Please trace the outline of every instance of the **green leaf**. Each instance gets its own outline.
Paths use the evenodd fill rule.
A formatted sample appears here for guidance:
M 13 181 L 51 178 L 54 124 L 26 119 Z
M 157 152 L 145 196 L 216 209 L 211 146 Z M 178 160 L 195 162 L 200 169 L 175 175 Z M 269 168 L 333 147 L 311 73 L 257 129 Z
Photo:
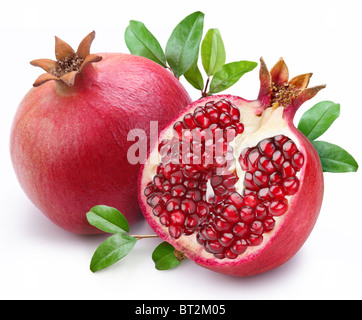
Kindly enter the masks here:
M 195 88 L 199 90 L 203 90 L 204 82 L 203 83 L 203 78 L 199 69 L 196 61 L 184 74 L 184 76 L 189 83 Z
M 313 141 L 324 133 L 338 117 L 340 113 L 340 105 L 335 103 L 331 101 L 321 101 L 315 105 L 303 114 L 298 125 L 298 129 L 311 141 Z
M 152 255 L 152 258 L 155 264 L 156 269 L 159 270 L 165 270 L 173 268 L 179 265 L 183 260 L 184 259 L 178 259 L 175 255 L 175 249 L 173 246 L 166 242 L 162 242 L 161 244 L 156 247 Z
M 129 226 L 127 221 L 125 217 L 116 209 L 108 206 L 103 205 L 99 205 L 94 207 L 86 214 L 88 222 L 92 225 L 103 231 L 111 233 L 122 233 L 129 232 Z
M 358 165 L 356 161 L 347 151 L 340 147 L 336 145 L 323 141 L 313 141 L 312 143 L 319 155 L 321 161 L 323 172 L 332 172 L 336 173 L 341 172 L 356 172 L 358 168 Z
M 90 268 L 92 272 L 95 272 L 110 266 L 124 257 L 130 252 L 137 241 L 136 238 L 124 233 L 118 233 L 108 238 L 98 247 L 93 256 L 91 261 Z
M 201 12 L 195 12 L 188 16 L 177 25 L 173 31 L 167 43 L 165 52 L 167 61 L 176 77 L 179 77 L 186 72 L 197 59 L 203 30 L 204 14 Z
M 240 79 L 242 75 L 252 70 L 257 66 L 257 62 L 243 61 L 237 61 L 239 62 L 234 62 L 223 65 L 214 75 L 210 84 L 210 94 L 220 92 L 230 87 L 234 84 Z
M 204 69 L 208 76 L 214 75 L 217 70 L 225 64 L 226 54 L 223 41 L 222 40 L 221 35 L 218 29 L 209 29 L 202 42 L 201 47 L 201 54 L 202 62 Z
M 131 20 L 125 32 L 125 41 L 127 46 L 129 50 L 132 54 L 145 57 L 156 62 L 164 67 L 167 67 L 165 55 L 162 48 L 157 40 L 149 30 L 145 26 L 142 22 Z

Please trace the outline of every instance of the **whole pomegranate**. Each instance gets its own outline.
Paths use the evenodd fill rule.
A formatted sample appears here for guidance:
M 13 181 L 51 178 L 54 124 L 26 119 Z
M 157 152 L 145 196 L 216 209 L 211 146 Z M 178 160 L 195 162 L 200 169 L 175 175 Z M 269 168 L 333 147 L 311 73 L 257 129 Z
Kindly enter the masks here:
M 320 210 L 323 194 L 323 176 L 319 157 L 313 146 L 293 124 L 293 116 L 302 103 L 311 98 L 325 86 L 307 88 L 311 74 L 300 75 L 290 80 L 287 67 L 282 58 L 269 72 L 261 58 L 260 80 L 261 86 L 258 99 L 253 101 L 230 95 L 209 96 L 192 103 L 177 116 L 159 136 L 159 145 L 152 149 L 147 162 L 141 169 L 139 199 L 146 220 L 159 236 L 201 266 L 221 273 L 238 276 L 248 276 L 264 272 L 280 265 L 292 257 L 304 243 L 313 228 Z M 156 163 L 151 159 L 160 159 Z
M 140 165 L 130 163 L 127 158 L 127 151 L 136 138 L 128 137 L 128 133 L 135 128 L 143 129 L 147 134 L 148 141 L 150 121 L 157 120 L 160 128 L 166 125 L 176 112 L 191 102 L 190 97 L 176 78 L 167 70 L 148 59 L 127 54 L 115 53 L 90 54 L 90 46 L 96 34 L 92 31 L 80 44 L 76 52 L 65 42 L 56 37 L 55 51 L 57 60 L 43 59 L 32 61 L 31 64 L 42 68 L 47 72 L 39 77 L 18 108 L 11 131 L 11 156 L 14 168 L 20 183 L 28 197 L 48 218 L 61 227 L 72 232 L 84 234 L 101 232 L 87 222 L 86 213 L 94 205 L 103 204 L 117 207 L 127 218 L 131 224 L 143 217 L 137 199 L 137 178 Z

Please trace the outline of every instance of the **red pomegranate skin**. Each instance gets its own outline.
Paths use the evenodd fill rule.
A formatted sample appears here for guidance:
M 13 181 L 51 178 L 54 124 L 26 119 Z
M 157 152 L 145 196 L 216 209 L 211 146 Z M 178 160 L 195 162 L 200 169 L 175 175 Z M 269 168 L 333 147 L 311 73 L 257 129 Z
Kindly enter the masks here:
M 13 165 L 20 184 L 26 194 L 39 210 L 60 227 L 72 232 L 82 234 L 90 234 L 102 232 L 87 222 L 86 212 L 95 205 L 103 204 L 115 207 L 123 213 L 131 225 L 143 218 L 137 199 L 137 176 L 141 164 L 130 164 L 127 158 L 127 151 L 134 141 L 127 141 L 127 136 L 130 130 L 136 128 L 144 130 L 149 138 L 150 121 L 158 121 L 160 131 L 181 108 L 189 104 L 191 99 L 181 84 L 168 70 L 145 58 L 122 53 L 101 53 L 102 60 L 96 64 L 87 65 L 82 72 L 76 76 L 75 85 L 71 88 L 58 81 L 49 81 L 38 87 L 32 88 L 20 103 L 11 129 L 10 148 Z

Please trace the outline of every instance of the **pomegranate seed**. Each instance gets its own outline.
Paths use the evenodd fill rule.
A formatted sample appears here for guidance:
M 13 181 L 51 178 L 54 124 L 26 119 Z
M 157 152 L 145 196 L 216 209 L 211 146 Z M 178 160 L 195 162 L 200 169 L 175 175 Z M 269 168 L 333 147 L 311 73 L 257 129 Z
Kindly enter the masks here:
M 204 245 L 205 249 L 210 253 L 219 254 L 217 253 L 222 253 L 224 251 L 224 247 L 217 241 L 207 241 Z
M 185 186 L 181 185 L 178 185 L 174 186 L 171 190 L 171 195 L 174 197 L 181 197 L 185 195 L 186 191 L 187 190 Z
M 275 151 L 272 157 L 272 159 L 274 166 L 278 169 L 280 169 L 285 160 L 285 158 L 282 152 L 283 151 L 278 150 L 276 151 Z
M 269 174 L 270 174 L 276 171 L 276 169 L 272 161 L 269 157 L 264 156 L 260 157 L 260 158 L 258 162 L 258 169 Z
M 231 104 L 230 102 L 224 99 L 222 99 L 214 104 L 214 105 L 218 110 L 221 113 L 228 113 L 230 112 L 230 108 Z
M 298 150 L 295 144 L 292 140 L 289 140 L 284 143 L 282 148 L 283 152 L 284 155 L 287 160 L 291 159 L 295 152 L 299 151 Z
M 176 138 L 177 136 L 181 141 L 182 137 L 182 132 L 184 128 L 185 130 L 185 128 L 182 122 L 179 121 L 175 123 L 173 128 L 176 134 Z
M 240 112 L 238 108 L 234 106 L 231 106 L 230 109 L 229 113 L 234 121 L 239 121 L 240 119 Z
M 248 206 L 243 206 L 240 210 L 240 217 L 241 221 L 247 224 L 251 224 L 250 223 L 255 220 L 253 219 L 255 218 L 254 213 L 252 208 Z
M 287 211 L 288 207 L 288 201 L 285 199 L 276 199 L 270 202 L 269 211 L 273 216 L 278 216 L 282 215 Z
M 184 213 L 188 214 L 192 214 L 196 212 L 196 205 L 194 201 L 190 199 L 183 199 L 181 203 L 181 209 Z
M 250 246 L 257 246 L 261 244 L 263 240 L 263 236 L 261 235 L 259 235 L 251 234 L 247 240 L 247 244 Z
M 253 175 L 253 179 L 255 183 L 259 188 L 257 189 L 267 187 L 269 182 L 269 178 L 268 175 L 264 172 L 258 170 L 256 171 L 255 171 Z
M 196 210 L 197 214 L 200 218 L 202 218 L 206 217 L 209 213 L 209 205 L 204 202 L 200 201 L 202 202 L 197 202 L 197 206 Z
M 282 181 L 282 177 L 281 173 L 277 172 L 272 173 L 269 177 L 269 181 L 271 185 L 272 184 L 278 183 Z
M 247 171 L 249 167 L 247 161 L 249 153 L 252 150 L 249 148 L 244 148 L 241 153 L 239 158 L 239 162 L 241 166 L 241 168 L 245 171 Z
M 165 208 L 164 205 L 163 205 L 159 203 L 160 204 L 158 204 L 154 207 L 152 211 L 155 216 L 159 216 L 163 213 L 165 212 Z
M 147 200 L 148 204 L 152 207 L 156 206 L 157 204 L 161 202 L 161 198 L 162 194 L 161 192 L 155 192 L 157 193 L 153 193 Z
M 279 184 L 275 184 L 271 186 L 270 186 L 269 190 L 269 194 L 271 197 L 272 198 L 284 198 L 285 194 L 284 188 Z
M 182 183 L 183 177 L 183 175 L 181 171 L 177 171 L 173 173 L 170 176 L 170 180 L 169 180 L 172 185 L 173 183 L 173 185 Z
M 262 188 L 264 189 L 260 189 L 258 193 L 258 199 L 262 200 L 262 201 L 266 200 L 270 200 L 269 189 L 270 188 Z
M 243 198 L 239 193 L 235 192 L 233 192 L 228 195 L 225 202 L 231 204 L 232 204 L 238 209 L 240 209 L 242 207 L 243 203 Z
M 196 202 L 200 201 L 202 197 L 201 196 L 201 192 L 198 190 L 190 190 L 186 192 L 186 198 L 191 199 Z
M 263 227 L 265 232 L 270 231 L 275 227 L 275 220 L 271 217 L 268 218 L 263 221 Z
M 256 207 L 256 206 L 258 203 L 257 195 L 253 194 L 247 194 L 249 195 L 244 195 L 244 200 L 243 198 L 245 205 L 249 206 L 253 208 Z
M 301 169 L 304 163 L 304 157 L 302 153 L 300 152 L 296 152 L 293 156 L 291 162 L 294 167 L 299 170 Z
M 204 227 L 200 230 L 200 232 L 204 237 L 205 239 L 210 240 L 217 240 L 218 238 L 218 234 L 215 230 L 211 225 L 208 225 Z
M 248 154 L 247 160 L 248 164 L 248 170 L 249 170 L 253 172 L 257 169 L 258 162 L 261 155 L 260 154 L 258 149 L 256 148 L 252 148 Z
M 234 124 L 236 127 L 238 134 L 239 134 L 243 133 L 244 129 L 244 125 L 240 122 L 238 122 Z
M 232 230 L 233 234 L 238 237 L 240 238 L 244 238 L 245 237 L 249 234 L 249 230 L 248 226 L 245 223 L 241 222 L 237 222 L 239 223 L 235 224 Z
M 161 202 L 163 205 L 167 205 L 166 204 L 172 197 L 170 193 L 168 192 L 166 192 L 162 194 L 161 198 Z
M 295 176 L 293 176 L 288 178 L 283 181 L 283 186 L 285 190 L 287 195 L 293 195 L 298 191 L 299 185 L 299 181 L 297 177 Z
M 166 205 L 166 209 L 168 212 L 172 212 L 180 209 L 180 200 L 178 199 L 173 199 L 173 198 L 169 200 Z
M 237 254 L 233 253 L 230 249 L 226 249 L 224 255 L 225 253 L 225 257 L 229 259 L 235 259 L 239 256 Z
M 154 187 L 152 183 L 151 183 L 147 185 L 144 191 L 144 195 L 147 197 L 151 195 L 155 190 L 154 191 Z
M 274 142 L 275 143 L 277 147 L 282 148 L 283 144 L 287 141 L 290 139 L 289 138 L 283 135 L 278 135 L 273 138 Z
M 211 124 L 212 123 L 210 119 L 207 116 L 204 111 L 197 111 L 199 112 L 194 112 L 194 120 L 196 124 L 202 128 L 208 128 Z
M 185 223 L 186 228 L 192 229 L 196 228 L 199 224 L 200 220 L 198 216 L 196 214 L 192 214 L 194 215 L 187 216 Z M 194 230 L 193 231 L 194 233 Z
M 229 113 L 222 113 L 220 116 L 219 120 L 219 124 L 223 127 L 226 127 L 232 124 L 233 120 Z
M 247 249 L 247 242 L 243 239 L 238 239 L 240 240 L 236 240 L 230 248 L 230 251 L 235 254 L 238 255 L 240 255 L 244 253 Z
M 287 161 L 283 163 L 282 168 L 282 176 L 283 178 L 287 178 L 295 175 L 296 174 L 296 170 L 295 169 L 291 164 L 289 161 Z
M 263 225 L 261 221 L 256 220 L 255 222 L 254 220 L 250 227 L 250 230 L 253 234 L 260 235 L 263 233 Z
M 235 206 L 231 205 L 226 205 L 222 210 L 221 214 L 228 222 L 233 223 L 237 222 L 239 219 L 238 209 Z
M 175 210 L 177 211 L 172 212 L 170 216 L 170 222 L 176 225 L 180 225 L 180 226 L 184 224 L 186 218 L 185 217 L 184 213 L 180 210 Z
M 223 247 L 227 247 L 233 242 L 234 238 L 233 234 L 231 233 L 223 233 L 219 238 L 219 242 Z
M 205 112 L 208 117 L 212 123 L 217 123 L 219 119 L 219 114 L 218 109 L 213 106 L 208 106 L 210 107 L 206 107 Z
M 171 224 L 169 227 L 169 233 L 172 238 L 177 239 L 181 237 L 179 236 L 181 236 L 183 232 L 183 228 L 182 227 Z
M 185 115 L 183 120 L 183 124 L 185 128 L 193 129 L 197 126 L 194 120 L 193 115 L 189 113 Z
M 163 226 L 168 227 L 170 224 L 170 220 L 168 215 L 166 214 L 168 213 L 164 213 L 160 215 L 159 218 L 160 222 Z
M 228 222 L 223 218 L 219 216 L 217 216 L 216 218 L 215 216 L 214 225 L 215 229 L 220 232 L 227 231 L 228 231 L 230 227 L 230 223 Z
M 222 183 L 225 187 L 229 189 L 233 187 L 237 181 L 237 179 L 236 175 L 232 174 L 234 175 L 223 176 L 224 178 Z
M 196 234 L 196 239 L 199 244 L 202 245 L 204 244 L 206 240 L 201 237 L 203 236 L 199 233 Z
M 249 189 L 252 190 L 258 190 L 259 188 L 256 184 L 254 180 L 253 175 L 251 172 L 246 172 L 244 179 L 244 186 Z
M 258 204 L 256 207 L 254 213 L 255 211 L 255 218 L 259 220 L 264 220 L 266 217 L 268 213 L 267 207 L 262 204 Z
M 275 144 L 273 143 L 271 139 L 265 139 L 261 141 L 260 141 L 257 146 L 261 154 L 266 156 L 268 157 L 272 157 L 273 153 L 275 152 L 276 148 Z

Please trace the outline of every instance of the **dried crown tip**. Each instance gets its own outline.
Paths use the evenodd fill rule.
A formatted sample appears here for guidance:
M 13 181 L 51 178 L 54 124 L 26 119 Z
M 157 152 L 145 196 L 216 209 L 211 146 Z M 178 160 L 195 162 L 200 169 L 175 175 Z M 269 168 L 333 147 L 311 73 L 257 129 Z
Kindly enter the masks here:
M 308 73 L 297 76 L 289 80 L 289 72 L 286 64 L 283 58 L 278 59 L 280 60 L 271 68 L 270 73 L 262 57 L 261 60 L 260 78 L 261 86 L 259 94 L 259 99 L 264 107 L 265 108 L 272 106 L 277 102 L 279 106 L 288 107 L 296 98 L 299 102 L 308 100 L 314 96 L 319 91 L 325 87 L 324 85 L 308 88 L 309 81 L 313 73 Z
M 75 82 L 75 78 L 78 73 L 81 73 L 85 66 L 91 63 L 99 62 L 103 58 L 95 54 L 90 54 L 90 48 L 95 36 L 95 31 L 93 31 L 85 37 L 80 43 L 76 52 L 73 49 L 69 44 L 57 37 L 55 37 L 55 51 L 56 61 L 49 59 L 42 59 L 34 60 L 30 62 L 33 66 L 40 67 L 47 72 L 39 76 L 33 85 L 35 87 L 39 86 L 48 81 L 53 80 L 60 81 L 69 86 L 73 86 Z

